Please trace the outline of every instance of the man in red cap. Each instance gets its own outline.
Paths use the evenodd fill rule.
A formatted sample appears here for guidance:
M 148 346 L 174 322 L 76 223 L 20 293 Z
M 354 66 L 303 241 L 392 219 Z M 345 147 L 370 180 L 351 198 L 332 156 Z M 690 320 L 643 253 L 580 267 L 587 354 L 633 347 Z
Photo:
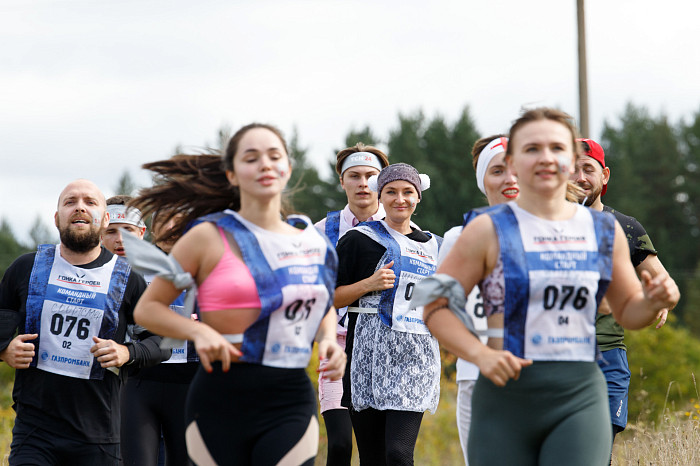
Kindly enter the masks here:
M 572 181 L 576 182 L 585 192 L 585 197 L 578 200 L 583 204 L 599 211 L 605 210 L 613 213 L 612 209 L 605 209 L 601 201 L 601 197 L 606 193 L 608 183 L 610 176 L 610 170 L 605 164 L 605 155 L 601 146 L 596 142 L 590 139 L 577 139 L 582 146 L 584 155 L 577 159 L 576 170 L 572 176 Z
M 667 273 L 657 256 L 657 252 L 644 228 L 635 218 L 627 216 L 603 204 L 601 198 L 606 192 L 611 170 L 606 166 L 603 148 L 596 142 L 590 139 L 578 139 L 582 146 L 582 155 L 577 159 L 575 171 L 570 178 L 584 191 L 579 202 L 595 210 L 608 212 L 613 214 L 626 232 L 632 262 L 638 274 L 647 269 L 652 277 Z M 626 427 L 627 409 L 630 374 L 624 341 L 624 329 L 613 319 L 607 300 L 602 300 L 596 320 L 596 337 L 603 358 L 598 362 L 607 380 L 613 434 L 613 438 Z M 659 312 L 657 328 L 663 326 L 666 321 L 668 309 Z

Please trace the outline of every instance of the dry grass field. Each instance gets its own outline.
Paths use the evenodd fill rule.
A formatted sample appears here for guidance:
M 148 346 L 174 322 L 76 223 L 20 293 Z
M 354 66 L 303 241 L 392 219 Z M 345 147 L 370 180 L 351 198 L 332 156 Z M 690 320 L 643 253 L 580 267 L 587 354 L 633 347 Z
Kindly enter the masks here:
M 657 420 L 645 419 L 630 423 L 626 431 L 619 435 L 616 441 L 613 454 L 613 465 L 652 465 L 656 466 L 685 465 L 700 465 L 700 403 L 697 397 L 687 401 L 684 406 L 665 406 L 663 415 Z M 439 406 L 435 415 L 425 414 L 416 447 L 415 460 L 416 465 L 437 466 L 451 466 L 463 464 L 455 420 L 456 392 L 456 382 L 443 379 L 441 383 L 442 392 Z M 7 464 L 14 414 L 10 406 L 10 385 L 3 385 L 0 394 L 0 465 Z M 325 429 L 321 416 L 321 436 L 316 465 L 325 465 L 326 440 Z M 309 369 L 312 380 L 316 377 L 315 368 L 312 364 Z M 356 448 L 352 465 L 359 465 Z

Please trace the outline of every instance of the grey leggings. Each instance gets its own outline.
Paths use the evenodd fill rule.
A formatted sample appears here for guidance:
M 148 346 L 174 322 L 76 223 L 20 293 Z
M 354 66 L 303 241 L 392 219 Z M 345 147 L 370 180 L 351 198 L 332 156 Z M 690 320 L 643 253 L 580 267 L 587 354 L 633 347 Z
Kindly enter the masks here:
M 477 380 L 473 395 L 472 428 L 469 435 L 468 450 L 470 466 L 515 464 L 522 465 L 572 465 L 592 466 L 609 464 L 612 438 L 605 380 L 596 362 L 536 362 L 531 366 L 523 369 L 519 381 L 510 380 L 505 387 L 498 387 L 482 376 Z

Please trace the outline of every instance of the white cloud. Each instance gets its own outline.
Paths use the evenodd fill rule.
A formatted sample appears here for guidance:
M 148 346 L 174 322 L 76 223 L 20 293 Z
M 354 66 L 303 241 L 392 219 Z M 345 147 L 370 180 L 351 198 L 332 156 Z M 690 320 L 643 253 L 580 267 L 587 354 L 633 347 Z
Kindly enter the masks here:
M 504 132 L 523 105 L 555 105 L 578 115 L 575 1 L 560 0 L 471 2 L 365 1 L 168 1 L 8 0 L 0 5 L 0 194 L 0 212 L 23 238 L 38 213 L 50 223 L 57 194 L 72 178 L 85 177 L 96 181 L 109 195 L 120 174 L 127 168 L 141 184 L 149 183 L 149 176 L 138 168 L 142 163 L 168 156 L 177 144 L 196 146 L 214 143 L 217 129 L 226 122 L 235 128 L 251 121 L 271 122 L 289 134 L 295 125 L 310 158 L 324 167 L 349 130 L 367 125 L 384 138 L 396 124 L 397 114 L 423 110 L 427 116 L 439 113 L 453 120 L 467 104 L 482 133 Z M 586 4 L 592 137 L 598 137 L 604 119 L 614 120 L 628 101 L 668 113 L 673 120 L 699 110 L 697 84 L 700 68 L 696 46 L 696 3 L 676 1 L 589 0 Z

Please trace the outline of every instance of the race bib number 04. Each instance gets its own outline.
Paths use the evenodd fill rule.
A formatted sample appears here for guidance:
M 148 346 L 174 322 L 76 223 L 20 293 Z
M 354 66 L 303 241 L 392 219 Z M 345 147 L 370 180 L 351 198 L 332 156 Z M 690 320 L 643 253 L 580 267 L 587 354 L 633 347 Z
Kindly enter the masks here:
M 595 343 L 595 328 L 594 323 L 596 308 L 595 297 L 597 290 L 599 276 L 597 272 L 585 271 L 569 272 L 531 271 L 530 276 L 530 293 L 526 323 L 525 346 L 525 357 L 543 360 L 593 360 Z

